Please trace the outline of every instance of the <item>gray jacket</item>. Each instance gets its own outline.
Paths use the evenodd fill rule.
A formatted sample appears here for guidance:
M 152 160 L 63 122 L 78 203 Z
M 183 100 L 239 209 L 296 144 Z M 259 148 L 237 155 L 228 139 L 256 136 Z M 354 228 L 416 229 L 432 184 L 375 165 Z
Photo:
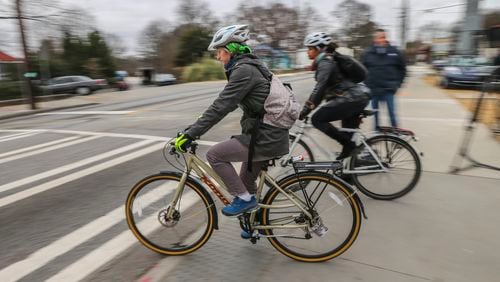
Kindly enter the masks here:
M 198 139 L 212 127 L 225 117 L 229 113 L 233 111 L 238 107 L 242 109 L 243 115 L 240 121 L 241 129 L 241 135 L 231 136 L 237 138 L 241 143 L 247 146 L 250 144 L 251 133 L 256 120 L 263 111 L 264 107 L 264 102 L 269 94 L 270 88 L 270 81 L 263 76 L 265 74 L 270 78 L 272 74 L 269 71 L 254 55 L 250 54 L 236 56 L 234 66 L 227 71 L 228 82 L 224 89 L 198 120 L 188 129 L 186 133 L 193 138 Z M 288 130 L 261 123 L 258 131 L 256 137 L 254 160 L 266 158 L 272 158 L 284 155 L 288 153 L 289 144 L 288 137 Z

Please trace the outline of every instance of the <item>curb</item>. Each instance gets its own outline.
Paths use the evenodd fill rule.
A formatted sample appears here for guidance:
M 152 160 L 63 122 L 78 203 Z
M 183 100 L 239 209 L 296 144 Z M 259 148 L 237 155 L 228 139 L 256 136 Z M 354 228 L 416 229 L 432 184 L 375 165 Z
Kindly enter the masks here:
M 9 114 L 3 115 L 0 116 L 0 120 L 4 120 L 19 117 L 31 115 L 39 113 L 61 110 L 89 106 L 97 105 L 100 103 L 87 103 L 85 104 L 75 105 L 58 107 L 52 108 L 33 110 L 28 110 L 26 111 Z

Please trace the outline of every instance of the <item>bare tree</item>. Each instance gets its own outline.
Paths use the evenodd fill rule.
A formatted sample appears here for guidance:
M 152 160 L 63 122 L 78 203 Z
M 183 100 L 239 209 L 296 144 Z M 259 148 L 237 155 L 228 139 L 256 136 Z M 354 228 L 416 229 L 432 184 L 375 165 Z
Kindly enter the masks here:
M 286 49 L 295 49 L 300 47 L 308 27 L 309 23 L 302 22 L 303 19 L 297 10 L 280 3 L 273 3 L 266 7 L 262 6 L 253 6 L 242 3 L 238 8 L 239 13 L 236 19 L 239 22 L 249 24 L 252 33 L 257 37 L 266 38 L 270 46 L 276 48 L 278 47 Z M 311 13 L 312 7 L 309 11 Z
M 214 24 L 217 20 L 213 15 L 209 7 L 208 3 L 202 0 L 178 0 L 179 5 L 176 11 L 179 17 L 181 24 L 198 24 L 204 26 L 210 26 Z
M 127 48 L 122 38 L 116 34 L 106 33 L 104 36 L 106 42 L 110 48 L 114 57 L 123 57 L 126 52 L 127 52 Z
M 159 19 L 161 20 L 155 20 L 149 23 L 143 30 L 139 39 L 139 53 L 145 62 L 146 63 L 157 68 L 161 68 L 162 62 L 158 59 L 162 59 L 159 56 L 162 39 L 168 31 L 169 24 L 167 21 Z
M 357 50 L 367 47 L 371 42 L 372 35 L 377 25 L 371 20 L 372 14 L 371 6 L 368 4 L 362 3 L 355 0 L 345 0 L 337 5 L 335 10 L 330 13 L 338 19 L 340 26 L 339 33 L 341 42 Z

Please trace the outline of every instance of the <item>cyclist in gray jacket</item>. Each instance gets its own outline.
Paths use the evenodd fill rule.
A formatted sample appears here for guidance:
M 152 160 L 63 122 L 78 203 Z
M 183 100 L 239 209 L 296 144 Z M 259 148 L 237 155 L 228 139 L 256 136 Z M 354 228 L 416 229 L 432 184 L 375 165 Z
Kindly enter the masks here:
M 216 32 L 208 50 L 216 50 L 218 60 L 224 63 L 228 82 L 224 89 L 198 120 L 176 139 L 176 149 L 184 152 L 192 141 L 199 138 L 229 113 L 240 107 L 244 113 L 240 121 L 241 134 L 233 136 L 228 140 L 219 143 L 211 147 L 207 153 L 207 160 L 223 181 L 231 194 L 235 197 L 231 204 L 222 209 L 222 213 L 228 216 L 232 216 L 255 209 L 257 205 L 254 195 L 256 191 L 256 178 L 267 160 L 287 154 L 289 145 L 288 136 L 288 130 L 261 123 L 256 121 L 264 110 L 264 103 L 270 91 L 270 83 L 268 79 L 272 74 L 256 57 L 245 43 L 248 38 L 248 32 L 247 25 L 235 25 L 222 28 Z M 254 135 L 255 141 L 253 159 L 250 170 L 248 166 L 249 148 L 253 130 L 256 125 L 259 125 Z M 230 162 L 243 162 L 239 176 Z

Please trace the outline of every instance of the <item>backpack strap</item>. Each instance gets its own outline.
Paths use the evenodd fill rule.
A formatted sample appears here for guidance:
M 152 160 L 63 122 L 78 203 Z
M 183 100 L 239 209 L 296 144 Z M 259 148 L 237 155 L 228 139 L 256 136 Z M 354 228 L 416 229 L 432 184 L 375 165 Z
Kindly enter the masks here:
M 263 112 L 257 113 L 253 127 L 250 134 L 251 135 L 248 149 L 247 166 L 247 171 L 252 172 L 253 157 L 255 149 L 257 135 L 262 122 L 263 117 L 265 112 L 263 108 Z M 259 71 L 265 79 L 271 82 L 272 78 L 272 72 L 270 76 L 267 76 L 263 69 L 262 70 L 260 65 L 255 63 L 249 62 L 239 62 L 237 63 L 236 63 L 235 67 L 242 64 L 247 64 L 255 66 Z

